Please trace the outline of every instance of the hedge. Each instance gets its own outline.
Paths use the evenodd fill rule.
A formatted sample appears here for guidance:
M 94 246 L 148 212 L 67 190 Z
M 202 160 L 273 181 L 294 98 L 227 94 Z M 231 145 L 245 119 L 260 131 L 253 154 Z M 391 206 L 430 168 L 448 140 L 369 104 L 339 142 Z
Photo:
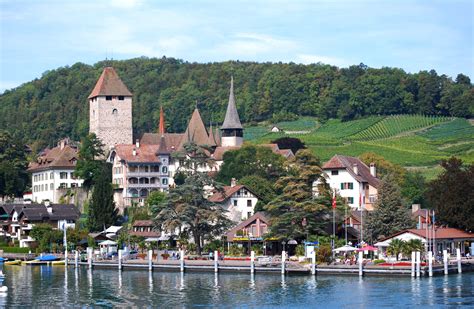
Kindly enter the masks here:
M 30 248 L 11 247 L 0 247 L 0 250 L 3 250 L 4 253 L 30 253 L 28 252 L 32 249 Z

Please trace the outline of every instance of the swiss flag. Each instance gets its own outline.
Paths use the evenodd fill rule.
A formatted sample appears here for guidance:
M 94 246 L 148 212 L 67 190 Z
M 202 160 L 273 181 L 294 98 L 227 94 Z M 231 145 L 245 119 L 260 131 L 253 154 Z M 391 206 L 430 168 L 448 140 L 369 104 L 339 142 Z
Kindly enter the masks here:
M 336 195 L 334 190 L 333 195 L 332 204 L 332 208 L 335 209 L 336 207 Z

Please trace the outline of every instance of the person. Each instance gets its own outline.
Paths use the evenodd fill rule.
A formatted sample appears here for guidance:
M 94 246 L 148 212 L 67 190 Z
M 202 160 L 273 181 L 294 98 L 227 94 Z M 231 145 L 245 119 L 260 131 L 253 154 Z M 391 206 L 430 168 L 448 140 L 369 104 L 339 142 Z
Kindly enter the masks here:
M 209 253 L 209 260 L 213 260 L 213 253 L 211 250 Z
M 176 255 L 176 259 L 179 260 L 180 260 L 180 255 L 179 251 Z

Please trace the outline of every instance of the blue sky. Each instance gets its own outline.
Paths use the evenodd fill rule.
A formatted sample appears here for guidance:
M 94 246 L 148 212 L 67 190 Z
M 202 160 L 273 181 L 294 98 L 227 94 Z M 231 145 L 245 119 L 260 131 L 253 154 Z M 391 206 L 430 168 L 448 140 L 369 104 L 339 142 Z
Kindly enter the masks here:
M 80 62 L 91 64 L 106 58 L 125 59 L 142 56 L 155 57 L 165 56 L 200 62 L 239 60 L 306 63 L 321 62 L 344 67 L 362 62 L 371 67 L 399 67 L 409 72 L 434 69 L 439 73 L 454 77 L 460 72 L 474 77 L 473 53 L 474 1 L 405 1 L 401 0 L 345 1 L 223 1 L 95 0 L 29 0 L 0 1 L 0 92 L 41 76 L 44 71 Z

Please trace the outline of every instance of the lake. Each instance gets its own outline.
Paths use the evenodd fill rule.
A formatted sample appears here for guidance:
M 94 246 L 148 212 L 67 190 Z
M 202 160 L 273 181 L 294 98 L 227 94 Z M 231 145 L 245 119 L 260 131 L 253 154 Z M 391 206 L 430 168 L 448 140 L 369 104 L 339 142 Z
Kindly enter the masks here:
M 397 307 L 401 308 L 435 306 L 441 307 L 474 306 L 474 273 L 416 279 L 409 277 L 379 277 L 331 276 L 327 275 L 314 277 L 293 275 L 284 277 L 274 274 L 263 274 L 221 273 L 217 275 L 210 273 L 196 273 L 160 272 L 156 271 L 151 274 L 142 270 L 125 270 L 120 273 L 115 269 L 96 269 L 91 272 L 85 268 L 65 270 L 64 266 L 4 266 L 5 280 L 4 284 L 10 289 L 6 294 L 0 295 L 0 307 L 15 307 L 47 306 L 70 307 L 125 306 L 172 308 L 205 307 L 233 308 L 237 307 L 252 308 L 273 308 L 280 307 L 303 308 L 322 307 L 326 308 L 379 307 Z

